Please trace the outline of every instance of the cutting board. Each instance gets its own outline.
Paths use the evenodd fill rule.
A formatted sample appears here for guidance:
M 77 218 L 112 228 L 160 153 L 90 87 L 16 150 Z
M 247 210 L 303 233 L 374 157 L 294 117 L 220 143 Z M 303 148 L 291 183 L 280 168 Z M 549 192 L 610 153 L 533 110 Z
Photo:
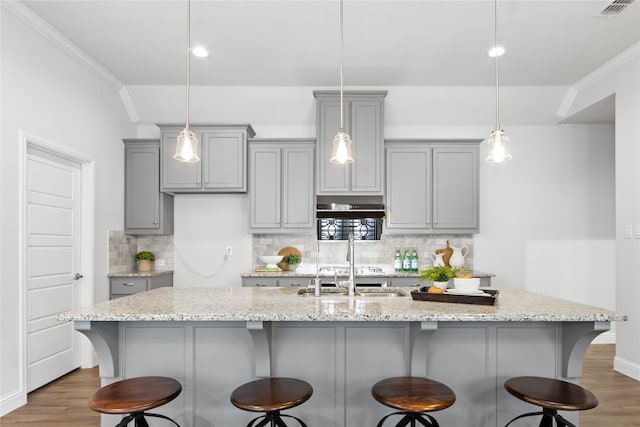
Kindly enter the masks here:
M 278 252 L 278 255 L 282 255 L 283 257 L 283 261 L 282 261 L 278 264 L 283 270 L 287 271 L 289 270 L 289 266 L 284 260 L 288 255 L 292 255 L 293 254 L 297 255 L 300 259 L 302 259 L 302 255 L 300 251 L 296 248 L 292 246 L 288 246 L 283 248 Z

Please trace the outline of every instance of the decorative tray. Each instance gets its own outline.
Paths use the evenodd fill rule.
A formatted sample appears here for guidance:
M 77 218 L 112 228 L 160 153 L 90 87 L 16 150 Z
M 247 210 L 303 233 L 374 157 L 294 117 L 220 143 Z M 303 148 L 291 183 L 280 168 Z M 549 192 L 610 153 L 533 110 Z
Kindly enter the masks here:
M 412 291 L 411 294 L 413 300 L 422 301 L 429 301 L 455 303 L 485 305 L 494 305 L 499 293 L 499 290 L 493 289 L 482 289 L 482 293 L 477 295 L 467 294 L 439 293 L 427 293 L 429 286 L 425 286 L 416 291 Z

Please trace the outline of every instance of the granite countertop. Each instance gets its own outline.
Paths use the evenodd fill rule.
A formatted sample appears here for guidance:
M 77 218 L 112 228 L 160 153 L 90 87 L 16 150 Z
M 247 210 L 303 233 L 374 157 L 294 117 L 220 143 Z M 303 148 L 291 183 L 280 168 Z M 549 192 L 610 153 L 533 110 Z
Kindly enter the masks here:
M 59 314 L 57 320 L 90 321 L 555 321 L 626 321 L 626 315 L 605 309 L 589 306 L 517 289 L 502 289 L 494 306 L 415 301 L 408 295 L 409 289 L 395 288 L 409 296 L 403 297 L 354 297 L 327 295 L 319 297 L 298 295 L 295 288 L 240 288 L 171 288 L 165 287 L 97 304 L 92 307 Z
M 175 272 L 172 270 L 154 270 L 150 271 L 142 272 L 137 271 L 133 272 L 127 272 L 109 273 L 108 276 L 110 278 L 126 278 L 124 277 L 133 278 L 140 277 L 140 278 L 160 276 L 163 275 L 173 274 Z
M 271 277 L 275 278 L 284 277 L 299 277 L 312 278 L 316 277 L 316 273 L 307 271 L 302 272 L 280 271 L 256 270 L 251 270 L 240 275 L 244 278 L 258 278 Z M 386 277 L 391 278 L 395 277 L 400 278 L 406 277 L 413 278 L 419 278 L 421 274 L 413 272 L 381 272 L 377 273 L 356 274 L 356 277 Z M 481 278 L 488 277 L 495 277 L 495 274 L 482 272 L 473 270 L 471 273 L 475 277 Z M 318 277 L 335 277 L 332 272 L 319 273 Z M 341 277 L 345 275 L 338 275 Z

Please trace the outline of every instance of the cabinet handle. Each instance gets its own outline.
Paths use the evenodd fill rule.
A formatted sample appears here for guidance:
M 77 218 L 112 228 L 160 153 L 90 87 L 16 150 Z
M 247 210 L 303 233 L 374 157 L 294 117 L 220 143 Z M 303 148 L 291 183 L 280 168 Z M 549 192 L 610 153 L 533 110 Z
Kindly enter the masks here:
M 290 287 L 298 287 L 303 286 L 299 283 L 292 283 L 291 282 Z
M 135 285 L 133 282 L 124 282 L 123 285 L 125 286 L 129 286 L 131 287 Z
M 256 285 L 254 286 L 259 287 L 265 287 L 268 285 L 264 283 L 256 283 Z

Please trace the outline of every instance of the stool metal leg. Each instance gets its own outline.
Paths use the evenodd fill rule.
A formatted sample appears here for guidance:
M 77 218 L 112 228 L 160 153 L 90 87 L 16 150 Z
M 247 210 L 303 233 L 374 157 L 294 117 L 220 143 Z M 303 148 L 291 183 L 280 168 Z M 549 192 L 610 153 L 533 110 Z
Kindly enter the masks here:
M 149 427 L 145 417 L 153 417 L 165 419 L 173 423 L 175 426 L 180 427 L 178 423 L 166 416 L 159 414 L 142 412 L 138 413 L 131 414 L 123 418 L 115 427 L 125 427 L 132 421 L 134 421 L 134 427 Z
M 381 427 L 388 417 L 395 415 L 403 415 L 403 419 L 402 417 L 394 427 L 404 427 L 410 424 L 411 427 L 416 427 L 416 422 L 426 427 L 439 427 L 439 425 L 435 418 L 430 415 L 426 413 L 412 413 L 399 411 L 389 414 L 385 416 L 378 422 L 377 427 Z
M 300 419 L 292 415 L 282 414 L 278 411 L 269 412 L 264 415 L 257 417 L 250 421 L 247 427 L 263 427 L 269 425 L 272 427 L 288 427 L 281 418 L 284 417 L 291 418 L 295 420 L 299 423 L 301 427 L 307 427 L 307 425 Z M 255 425 L 254 423 L 261 419 L 263 419 Z

